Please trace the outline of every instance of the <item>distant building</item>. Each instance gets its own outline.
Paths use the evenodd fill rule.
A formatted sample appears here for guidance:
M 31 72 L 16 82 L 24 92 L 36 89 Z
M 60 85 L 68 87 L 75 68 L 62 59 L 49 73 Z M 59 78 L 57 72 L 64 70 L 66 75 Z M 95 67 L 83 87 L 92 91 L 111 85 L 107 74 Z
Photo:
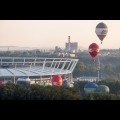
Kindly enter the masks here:
M 73 53 L 77 53 L 78 51 L 78 42 L 70 42 L 70 36 L 68 36 L 68 43 L 65 44 L 65 51 L 68 52 Z
M 80 78 L 76 78 L 75 81 L 87 81 L 92 82 L 97 81 L 98 78 L 96 77 L 78 77 Z
M 55 52 L 59 53 L 57 52 L 62 52 L 62 49 L 60 47 L 56 46 L 55 47 L 55 51 L 53 52 L 57 53 Z

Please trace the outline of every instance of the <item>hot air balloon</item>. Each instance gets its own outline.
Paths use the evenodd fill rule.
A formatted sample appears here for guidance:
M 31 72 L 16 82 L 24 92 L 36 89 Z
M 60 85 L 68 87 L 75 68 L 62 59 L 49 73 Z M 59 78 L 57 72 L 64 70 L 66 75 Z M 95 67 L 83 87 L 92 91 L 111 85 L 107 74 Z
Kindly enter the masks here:
M 4 85 L 5 83 L 2 81 L 0 81 L 0 85 Z
M 73 83 L 71 83 L 71 82 L 67 80 L 63 80 L 62 87 L 65 88 L 69 87 L 73 87 Z
M 26 77 L 21 77 L 17 79 L 17 84 L 20 85 L 26 86 L 30 86 L 31 81 L 30 78 Z
M 86 84 L 85 83 L 84 90 L 86 94 L 90 93 L 94 93 L 96 90 L 98 86 L 96 83 L 90 82 Z
M 62 86 L 62 77 L 59 75 L 56 75 L 52 76 L 52 86 Z
M 109 93 L 109 91 L 110 91 L 108 86 L 104 85 L 98 85 L 97 89 L 96 90 L 97 92 L 104 93 Z
M 99 47 L 96 43 L 92 43 L 89 47 L 89 53 L 93 59 L 94 58 L 99 54 Z
M 108 32 L 108 28 L 106 24 L 102 22 L 100 23 L 99 23 L 96 27 L 95 31 L 99 39 L 101 40 L 101 45 L 104 38 L 105 38 Z

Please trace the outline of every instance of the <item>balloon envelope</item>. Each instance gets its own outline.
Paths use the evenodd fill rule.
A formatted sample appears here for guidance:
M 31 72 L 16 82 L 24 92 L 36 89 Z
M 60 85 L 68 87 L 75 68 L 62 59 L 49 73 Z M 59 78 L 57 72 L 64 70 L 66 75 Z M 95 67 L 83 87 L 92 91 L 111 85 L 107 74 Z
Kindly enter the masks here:
M 62 77 L 59 75 L 54 75 L 52 78 L 52 86 L 62 86 Z
M 62 87 L 65 88 L 69 87 L 73 87 L 73 83 L 69 82 L 71 81 L 65 80 L 64 80 L 62 84 Z
M 0 81 L 0 85 L 4 85 L 5 83 L 2 81 Z
M 106 93 L 110 93 L 108 92 L 110 91 L 108 86 L 104 85 L 99 85 L 97 89 L 96 90 L 97 92 L 104 93 L 102 92 Z
M 108 32 L 108 28 L 106 24 L 102 22 L 100 23 L 96 26 L 95 32 L 100 40 L 103 41 L 103 40 L 106 36 Z
M 99 54 L 99 47 L 96 43 L 92 43 L 89 47 L 89 54 L 92 55 L 90 56 L 94 58 L 95 57 Z
M 98 85 L 92 82 L 87 83 L 84 87 L 84 90 L 86 94 L 95 92 L 98 86 Z
M 25 86 L 30 86 L 30 82 L 31 82 L 30 78 L 26 77 L 22 77 L 17 79 L 17 84 Z

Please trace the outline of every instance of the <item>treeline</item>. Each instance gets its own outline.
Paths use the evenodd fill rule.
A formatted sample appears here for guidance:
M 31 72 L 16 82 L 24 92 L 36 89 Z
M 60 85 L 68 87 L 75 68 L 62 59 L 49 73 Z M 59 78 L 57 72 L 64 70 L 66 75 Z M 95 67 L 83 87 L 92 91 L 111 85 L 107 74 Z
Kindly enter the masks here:
M 110 91 L 109 93 L 93 93 L 85 94 L 84 89 L 85 84 L 89 82 L 81 81 L 83 82 L 75 82 L 74 87 L 72 88 L 65 88 L 54 86 L 47 86 L 45 87 L 37 85 L 25 86 L 9 83 L 0 86 L 0 100 L 120 100 L 120 81 L 111 81 L 105 80 L 103 81 L 95 82 L 96 84 L 101 85 L 107 85 L 109 87 Z
M 119 94 L 115 94 L 101 93 L 91 93 L 87 95 L 86 96 L 84 99 L 85 100 L 120 100 L 120 95 Z
M 63 57 L 62 53 L 59 57 L 57 53 L 56 55 L 53 50 L 48 50 L 50 51 L 45 50 L 41 50 L 37 49 L 39 50 L 20 50 L 6 51 L 0 51 L 0 57 L 47 57 L 45 58 L 49 57 L 53 57 L 51 58 L 55 57 L 59 58 Z M 63 56 L 67 58 L 69 56 Z
M 110 57 L 104 56 L 106 57 L 100 57 L 100 79 L 108 79 L 106 78 L 110 79 L 109 78 L 120 80 L 120 57 Z M 73 72 L 73 76 L 74 78 L 79 77 L 86 76 L 97 77 L 97 57 L 94 63 L 94 61 L 93 61 L 91 57 L 82 57 L 78 59 L 80 60 L 79 61 L 75 68 Z
M 65 88 L 54 86 L 50 87 L 52 86 L 47 86 L 45 87 L 37 85 L 32 85 L 27 87 L 23 86 L 10 83 L 9 84 L 1 85 L 0 88 L 0 100 L 80 100 L 82 99 L 79 93 L 80 92 L 75 91 L 74 88 Z
M 48 57 L 51 55 L 49 53 L 44 50 L 16 50 L 14 51 L 0 51 L 0 57 Z
M 99 92 L 93 93 L 85 94 L 84 89 L 85 84 L 89 82 L 81 81 L 83 82 L 75 82 L 74 87 L 72 88 L 65 88 L 54 86 L 47 86 L 45 87 L 37 85 L 33 85 L 25 87 L 25 86 L 9 83 L 0 86 L 0 100 L 120 100 L 120 81 L 111 81 L 106 80 L 102 81 L 96 82 L 96 84 L 101 85 L 107 85 L 109 87 L 110 91 L 109 93 L 97 93 Z
M 114 80 L 109 81 L 109 79 L 101 81 L 97 82 L 94 82 L 98 85 L 105 85 L 109 87 L 110 91 L 109 93 L 91 93 L 87 95 L 85 94 L 84 89 L 85 84 L 89 83 L 86 81 L 75 82 L 74 87 L 75 90 L 80 92 L 80 94 L 83 100 L 120 100 L 120 81 Z
M 96 83 L 98 85 L 104 85 L 108 86 L 110 90 L 110 94 L 120 94 L 120 81 L 114 80 L 113 81 L 109 81 L 109 79 L 105 80 L 96 82 L 93 83 Z M 89 83 L 86 81 L 78 81 L 80 82 L 75 82 L 74 85 L 75 90 L 80 91 L 83 95 L 84 93 L 84 88 L 85 84 Z

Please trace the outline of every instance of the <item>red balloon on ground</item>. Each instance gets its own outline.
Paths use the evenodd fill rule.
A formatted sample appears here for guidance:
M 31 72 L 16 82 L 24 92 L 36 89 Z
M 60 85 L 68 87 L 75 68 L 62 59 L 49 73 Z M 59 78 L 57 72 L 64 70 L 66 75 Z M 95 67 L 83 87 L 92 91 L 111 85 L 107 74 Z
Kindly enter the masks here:
M 0 81 L 0 85 L 4 85 L 4 82 L 2 81 Z
M 92 43 L 89 47 L 89 53 L 91 56 L 91 57 L 95 58 L 99 53 L 99 47 L 96 43 Z
M 52 78 L 52 86 L 62 86 L 62 81 L 63 81 L 61 76 L 59 75 L 54 75 Z

